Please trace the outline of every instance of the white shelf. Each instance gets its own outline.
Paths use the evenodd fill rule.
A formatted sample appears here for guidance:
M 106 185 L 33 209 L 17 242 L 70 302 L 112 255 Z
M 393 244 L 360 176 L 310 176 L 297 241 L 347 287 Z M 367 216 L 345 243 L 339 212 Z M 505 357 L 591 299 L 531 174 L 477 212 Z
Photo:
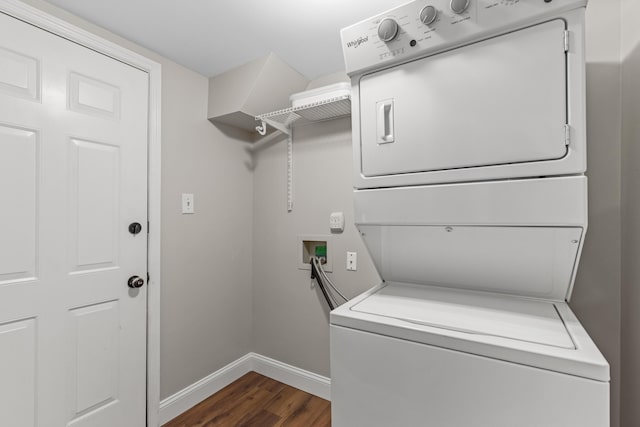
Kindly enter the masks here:
M 298 106 L 263 114 L 256 117 L 256 120 L 263 121 L 277 129 L 287 133 L 289 129 L 295 126 L 347 116 L 351 114 L 351 106 L 350 95 L 346 94 L 339 96 L 308 104 Z
M 322 89 L 299 94 L 305 98 L 292 96 L 295 105 L 297 101 L 301 104 L 288 108 L 256 116 L 256 120 L 263 123 L 255 128 L 264 136 L 268 125 L 288 135 L 287 144 L 287 209 L 290 213 L 293 209 L 293 148 L 292 129 L 296 126 L 343 117 L 351 114 L 351 99 L 349 91 L 333 92 L 330 97 L 322 98 Z M 249 151 L 253 153 L 265 146 L 265 142 L 271 141 L 276 133 L 266 136 Z

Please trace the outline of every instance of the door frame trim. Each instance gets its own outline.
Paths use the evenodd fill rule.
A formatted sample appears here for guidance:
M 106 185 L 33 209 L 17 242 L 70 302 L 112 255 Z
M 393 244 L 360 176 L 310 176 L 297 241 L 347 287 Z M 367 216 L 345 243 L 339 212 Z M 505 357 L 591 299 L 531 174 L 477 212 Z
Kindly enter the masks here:
M 0 0 L 0 12 L 6 14 L 76 43 L 149 73 L 148 153 L 148 212 L 149 230 L 147 267 L 150 278 L 147 295 L 147 426 L 159 426 L 160 386 L 160 334 L 161 234 L 161 64 L 76 26 L 39 9 L 16 0 Z

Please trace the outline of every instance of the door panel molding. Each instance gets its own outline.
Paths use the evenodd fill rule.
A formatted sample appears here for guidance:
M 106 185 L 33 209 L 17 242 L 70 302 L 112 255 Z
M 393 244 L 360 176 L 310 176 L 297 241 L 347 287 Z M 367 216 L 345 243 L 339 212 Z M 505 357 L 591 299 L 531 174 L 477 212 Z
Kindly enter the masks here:
M 147 306 L 147 426 L 159 426 L 160 382 L 160 288 L 161 284 L 160 265 L 160 244 L 161 158 L 161 65 L 150 59 L 33 7 L 16 0 L 0 0 L 0 12 L 4 13 L 137 68 L 148 73 L 149 77 L 148 151 L 148 213 L 149 229 L 147 266 L 150 279 L 148 283 Z

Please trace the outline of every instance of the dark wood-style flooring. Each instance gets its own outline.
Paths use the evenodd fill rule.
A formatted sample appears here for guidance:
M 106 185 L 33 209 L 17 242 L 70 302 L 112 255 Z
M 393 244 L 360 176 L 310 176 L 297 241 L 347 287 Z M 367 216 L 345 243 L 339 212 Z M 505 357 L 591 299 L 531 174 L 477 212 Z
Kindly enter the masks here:
M 330 402 L 279 382 L 254 372 L 250 372 L 186 412 L 167 423 L 163 427 L 211 427 L 215 426 L 234 427 L 273 427 L 277 426 L 322 427 L 331 427 Z

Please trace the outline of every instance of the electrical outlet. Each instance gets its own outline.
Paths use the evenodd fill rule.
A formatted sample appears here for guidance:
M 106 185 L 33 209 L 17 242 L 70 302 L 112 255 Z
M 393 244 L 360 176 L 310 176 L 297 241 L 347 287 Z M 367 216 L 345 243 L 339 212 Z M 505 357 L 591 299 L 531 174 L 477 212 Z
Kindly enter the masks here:
M 357 269 L 357 253 L 355 252 L 347 252 L 346 270 L 351 271 L 356 271 Z
M 340 233 L 344 231 L 344 229 L 345 221 L 343 212 L 334 212 L 330 214 L 330 230 L 333 232 Z

